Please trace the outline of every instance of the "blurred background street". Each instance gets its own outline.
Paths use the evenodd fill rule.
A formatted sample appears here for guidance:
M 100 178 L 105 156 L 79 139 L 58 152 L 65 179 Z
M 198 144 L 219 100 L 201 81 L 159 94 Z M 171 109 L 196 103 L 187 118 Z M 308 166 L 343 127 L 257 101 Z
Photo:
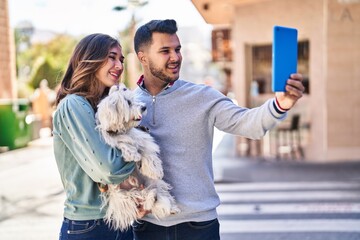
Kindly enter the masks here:
M 233 153 L 234 136 L 216 132 L 214 158 L 214 168 L 216 184 L 222 203 L 218 209 L 221 228 L 221 240 L 277 240 L 281 239 L 302 240 L 306 239 L 317 240 L 360 240 L 360 163 L 322 164 L 314 164 L 297 161 L 270 161 L 257 158 L 234 157 Z M 0 154 L 0 240 L 44 240 L 57 239 L 62 219 L 62 211 L 64 195 L 52 151 L 52 137 L 43 137 L 30 143 L 27 147 Z

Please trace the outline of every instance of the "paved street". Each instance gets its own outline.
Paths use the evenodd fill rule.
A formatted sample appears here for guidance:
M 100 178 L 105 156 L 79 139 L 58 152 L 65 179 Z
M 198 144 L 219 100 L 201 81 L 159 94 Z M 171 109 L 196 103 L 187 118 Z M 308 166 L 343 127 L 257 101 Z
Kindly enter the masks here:
M 217 187 L 222 203 L 218 210 L 220 219 L 222 240 L 283 240 L 360 240 L 360 163 L 334 164 L 307 164 L 299 162 L 279 161 L 266 161 L 259 159 L 236 158 L 232 153 L 233 139 L 230 135 L 217 134 L 214 156 L 214 171 Z M 52 138 L 44 138 L 33 142 L 28 147 L 0 154 L 0 240 L 19 240 L 27 239 L 46 240 L 57 239 L 62 217 L 62 204 L 64 197 L 52 150 Z
M 360 188 L 358 183 L 342 182 L 272 182 L 270 183 L 244 183 L 218 184 L 217 188 L 222 200 L 222 205 L 218 208 L 220 216 L 222 240 L 275 240 L 281 239 L 302 240 L 306 239 L 317 240 L 360 240 Z
M 52 151 L 52 139 L 48 138 L 44 138 L 34 142 L 27 148 L 20 149 L 0 154 L 0 187 L 1 191 L 0 214 L 0 240 L 33 240 L 46 240 L 57 239 L 57 237 L 62 219 L 62 203 L 64 199 L 61 183 Z
M 225 135 L 214 153 L 214 162 L 216 186 L 222 202 L 218 209 L 221 226 L 221 240 L 360 240 L 360 163 L 330 164 L 312 164 L 299 161 L 267 161 L 259 159 L 236 158 L 228 146 L 234 146 L 234 138 L 229 135 Z

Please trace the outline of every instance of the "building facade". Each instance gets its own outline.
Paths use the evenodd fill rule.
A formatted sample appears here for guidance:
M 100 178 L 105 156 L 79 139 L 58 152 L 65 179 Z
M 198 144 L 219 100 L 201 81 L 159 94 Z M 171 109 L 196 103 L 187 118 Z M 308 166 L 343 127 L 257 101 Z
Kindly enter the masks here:
M 1 48 L 0 55 L 0 99 L 15 99 L 17 95 L 16 87 L 15 86 L 16 70 L 15 49 L 14 51 L 15 46 L 12 32 L 10 28 L 9 20 L 8 7 L 8 0 L 0 0 L 0 44 Z
M 303 61 L 298 61 L 298 72 L 302 73 L 306 79 L 307 93 L 298 103 L 292 112 L 300 112 L 305 126 L 308 130 L 304 145 L 306 160 L 317 162 L 324 161 L 328 162 L 333 161 L 360 160 L 360 94 L 360 37 L 360 0 L 229 0 L 225 1 L 207 0 L 191 0 L 207 23 L 212 24 L 215 29 L 231 29 L 231 46 L 232 50 L 231 73 L 232 86 L 240 105 L 247 106 L 252 106 L 254 102 L 250 94 L 254 81 L 260 80 L 266 84 L 270 81 L 271 62 L 266 61 L 267 49 L 272 43 L 272 30 L 274 25 L 293 27 L 298 29 L 298 39 L 303 45 Z M 256 99 L 267 98 L 272 94 L 265 90 Z M 264 64 L 258 66 L 260 60 L 264 59 Z M 262 56 L 259 61 L 258 56 Z

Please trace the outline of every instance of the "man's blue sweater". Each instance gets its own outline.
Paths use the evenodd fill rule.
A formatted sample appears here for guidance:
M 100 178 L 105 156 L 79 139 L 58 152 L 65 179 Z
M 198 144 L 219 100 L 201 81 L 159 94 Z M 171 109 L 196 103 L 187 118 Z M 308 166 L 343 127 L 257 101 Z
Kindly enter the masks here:
M 208 86 L 195 84 L 178 79 L 172 86 L 166 88 L 156 96 L 152 96 L 142 85 L 136 89 L 136 93 L 140 100 L 147 104 L 147 113 L 143 118 L 141 124 L 149 128 L 152 135 L 160 147 L 160 156 L 163 162 L 164 172 L 164 180 L 173 186 L 172 192 L 182 212 L 160 220 L 155 219 L 151 214 L 143 219 L 162 226 L 169 226 L 188 221 L 204 221 L 211 220 L 217 217 L 216 208 L 220 203 L 219 198 L 214 186 L 212 162 L 212 150 L 214 127 L 225 132 L 253 139 L 259 139 L 270 129 L 286 117 L 286 114 L 279 114 L 274 107 L 274 99 L 269 100 L 260 107 L 250 109 L 239 107 L 221 93 Z

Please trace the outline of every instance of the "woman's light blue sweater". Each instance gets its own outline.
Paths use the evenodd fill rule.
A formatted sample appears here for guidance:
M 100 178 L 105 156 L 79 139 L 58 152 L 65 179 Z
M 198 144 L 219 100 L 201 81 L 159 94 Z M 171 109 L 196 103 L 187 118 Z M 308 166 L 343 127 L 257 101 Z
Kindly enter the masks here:
M 164 180 L 173 186 L 172 192 L 182 212 L 160 220 L 155 219 L 150 214 L 143 219 L 159 225 L 169 226 L 188 221 L 207 221 L 217 217 L 216 208 L 220 203 L 219 198 L 214 186 L 212 162 L 212 149 L 214 126 L 219 130 L 253 139 L 259 139 L 269 130 L 286 117 L 286 114 L 280 114 L 276 111 L 273 103 L 274 99 L 269 100 L 260 107 L 249 109 L 237 106 L 228 98 L 211 87 L 195 84 L 181 80 L 176 80 L 173 86 L 166 88 L 156 96 L 152 96 L 141 86 L 136 89 L 136 94 L 147 106 L 147 113 L 143 118 L 141 124 L 149 128 L 151 134 L 159 145 L 165 174 Z
M 94 111 L 88 101 L 83 97 L 72 94 L 67 96 L 60 102 L 54 115 L 53 124 L 53 129 L 54 153 L 66 196 L 64 211 L 64 217 L 73 220 L 83 220 L 102 219 L 105 214 L 105 209 L 101 209 L 102 204 L 99 191 L 96 182 L 100 182 L 106 184 L 114 183 L 115 184 L 119 183 L 126 179 L 133 170 L 135 166 L 133 162 L 129 163 L 124 162 L 120 151 L 107 145 L 101 138 L 99 133 L 95 128 L 96 124 Z

